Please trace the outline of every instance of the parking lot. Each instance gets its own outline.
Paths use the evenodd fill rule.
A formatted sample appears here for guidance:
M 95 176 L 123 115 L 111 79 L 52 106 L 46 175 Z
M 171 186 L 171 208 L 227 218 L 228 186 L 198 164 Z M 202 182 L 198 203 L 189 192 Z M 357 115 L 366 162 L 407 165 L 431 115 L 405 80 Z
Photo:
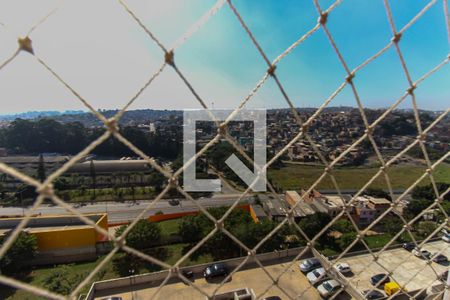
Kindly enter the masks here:
M 254 293 L 258 296 L 265 291 L 272 282 L 265 272 L 258 268 L 254 268 L 237 272 L 233 275 L 231 280 L 223 285 L 218 292 L 225 292 L 245 287 L 253 289 Z M 299 270 L 298 263 L 295 263 L 280 279 L 278 284 L 290 297 L 294 298 L 298 295 L 304 292 L 302 299 L 310 299 L 312 300 L 321 299 L 316 289 L 312 288 L 305 276 Z M 155 299 L 204 299 L 205 297 L 195 289 L 179 281 L 178 283 L 168 284 L 161 289 Z M 116 295 L 121 297 L 125 300 L 151 299 L 159 287 L 152 287 L 150 288 L 137 290 L 133 292 L 128 292 Z M 211 294 L 219 285 L 220 281 L 208 282 L 203 278 L 199 278 L 194 281 L 200 288 Z M 266 266 L 267 271 L 274 277 L 278 276 L 288 265 L 287 263 Z M 267 293 L 262 297 L 274 296 L 278 296 L 282 299 L 289 299 L 276 285 L 271 287 Z M 102 297 L 95 299 L 102 299 Z
M 385 251 L 380 256 L 378 262 L 373 262 L 373 257 L 369 254 L 350 257 L 341 260 L 350 265 L 354 274 L 348 278 L 358 290 L 362 291 L 374 288 L 370 283 L 370 278 L 375 275 L 389 271 L 394 271 L 391 277 L 401 285 L 406 284 L 406 291 L 413 291 L 420 290 L 433 284 L 438 284 L 439 282 L 436 278 L 436 273 L 440 274 L 449 268 L 449 264 L 439 264 L 432 262 L 431 266 L 427 265 L 425 260 L 414 256 L 412 253 L 402 248 Z M 450 258 L 450 244 L 440 241 L 429 243 L 422 249 L 427 249 L 433 254 L 440 251 L 446 256 Z M 380 264 L 386 268 L 383 269 Z
M 416 257 L 410 252 L 402 248 L 398 248 L 383 252 L 376 263 L 370 254 L 351 256 L 341 259 L 340 262 L 348 263 L 352 272 L 346 276 L 356 289 L 361 292 L 374 289 L 370 282 L 370 278 L 376 274 L 392 272 L 391 278 L 401 285 L 406 285 L 406 291 L 416 291 L 440 283 L 436 276 L 449 269 L 449 264 L 439 264 L 432 262 L 430 267 L 423 259 Z M 305 276 L 299 269 L 299 262 L 295 262 L 280 279 L 277 285 L 271 286 L 272 282 L 265 272 L 258 268 L 242 270 L 238 272 L 215 293 L 218 294 L 242 288 L 248 288 L 253 290 L 256 296 L 263 297 L 278 296 L 282 299 L 295 298 L 302 294 L 301 299 L 321 299 L 316 288 L 312 287 Z M 120 296 L 124 300 L 149 299 L 153 297 L 160 299 L 205 299 L 204 295 L 182 282 L 178 281 L 173 283 L 168 283 L 158 291 L 158 286 L 142 286 L 131 291 L 115 292 L 115 296 Z M 211 295 L 219 285 L 223 277 L 207 281 L 198 273 L 194 280 L 195 284 L 204 291 Z M 450 244 L 440 241 L 428 243 L 424 248 L 433 253 L 440 252 L 450 258 Z M 275 279 L 290 263 L 281 263 L 265 266 L 266 269 Z M 335 299 L 341 300 L 351 298 L 346 292 L 339 294 Z M 95 299 L 103 299 L 102 296 Z

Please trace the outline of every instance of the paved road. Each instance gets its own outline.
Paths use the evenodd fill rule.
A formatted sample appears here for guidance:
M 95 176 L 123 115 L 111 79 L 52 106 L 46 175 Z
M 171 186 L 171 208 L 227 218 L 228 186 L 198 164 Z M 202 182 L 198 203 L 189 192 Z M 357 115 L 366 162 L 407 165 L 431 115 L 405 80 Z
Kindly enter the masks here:
M 92 205 L 90 204 L 80 207 L 76 207 L 81 213 L 102 213 L 107 212 L 109 222 L 123 222 L 133 220 L 150 204 L 152 200 L 139 200 L 134 203 L 128 202 L 124 203 L 112 202 L 104 202 Z M 222 193 L 218 193 L 209 198 L 200 198 L 195 201 L 206 208 L 213 207 L 228 206 L 232 205 L 240 195 L 238 192 L 231 187 L 227 187 Z M 191 201 L 184 199 L 179 199 L 180 205 L 174 206 L 170 204 L 168 199 L 161 199 L 143 216 L 147 217 L 154 214 L 159 211 L 166 213 L 174 213 L 198 210 L 197 206 Z M 71 213 L 61 207 L 45 205 L 35 211 L 36 214 L 47 215 L 54 215 Z M 22 207 L 0 207 L 0 216 L 21 216 L 23 213 Z M 266 196 L 260 195 L 261 201 Z M 245 198 L 252 199 L 251 194 Z M 25 211 L 30 210 L 26 208 Z
M 133 220 L 151 203 L 151 200 L 143 200 L 135 202 L 135 204 L 128 202 L 124 203 L 112 202 L 104 202 L 92 205 L 90 204 L 80 207 L 76 207 L 79 212 L 86 213 L 100 213 L 107 212 L 109 221 L 112 222 L 119 222 Z M 198 210 L 196 205 L 191 201 L 184 199 L 180 199 L 180 205 L 174 206 L 170 205 L 168 199 L 160 199 L 145 215 L 146 217 L 154 214 L 158 211 L 161 211 L 165 213 L 173 213 Z M 218 194 L 208 198 L 200 198 L 195 201 L 206 208 L 210 207 L 229 206 L 233 204 L 239 196 L 239 194 Z M 61 207 L 45 205 L 36 210 L 36 214 L 48 215 L 65 214 L 70 213 Z M 7 215 L 22 215 L 23 212 L 21 207 L 2 207 L 0 210 L 0 215 L 4 216 Z M 28 207 L 25 211 L 29 211 Z

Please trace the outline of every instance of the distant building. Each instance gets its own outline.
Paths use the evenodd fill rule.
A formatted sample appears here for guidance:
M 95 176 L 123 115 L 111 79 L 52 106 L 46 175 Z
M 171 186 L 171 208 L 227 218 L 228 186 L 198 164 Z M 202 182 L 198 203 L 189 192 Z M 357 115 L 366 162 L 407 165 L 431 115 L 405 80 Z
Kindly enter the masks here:
M 307 203 L 306 203 L 296 191 L 287 191 L 285 195 L 286 201 L 290 206 L 290 208 L 295 207 L 294 210 L 294 217 L 295 221 L 297 221 L 303 217 L 314 214 L 317 212 Z
M 355 203 L 353 204 L 354 210 L 354 214 L 353 212 L 352 216 L 356 224 L 363 227 L 368 225 L 374 221 L 376 217 L 377 213 L 377 210 L 371 207 L 367 198 L 362 196 L 360 196 L 355 199 Z
M 336 195 L 328 195 L 326 196 L 315 190 L 313 190 L 307 195 L 304 194 L 306 193 L 303 189 L 301 192 L 304 198 L 306 203 L 310 205 L 316 212 L 327 213 L 330 217 L 334 217 L 342 211 L 344 204 L 344 200 L 340 196 Z M 348 211 L 351 212 L 351 207 Z
M 388 200 L 384 198 L 380 198 L 368 197 L 368 202 L 367 204 L 368 206 L 376 211 L 376 217 L 380 216 L 382 214 L 391 207 L 391 202 Z
M 152 170 L 152 168 L 146 160 L 138 159 L 125 159 L 123 160 L 92 160 L 97 175 L 100 174 L 123 173 L 132 172 L 136 173 L 143 172 L 148 172 Z M 73 165 L 66 173 L 71 174 L 75 173 L 78 174 L 90 174 L 91 170 L 91 160 L 88 161 L 80 162 Z
M 1 157 L 3 155 L 0 155 L 0 163 L 1 162 L 6 164 L 16 169 L 24 171 L 35 169 L 39 166 L 39 156 L 7 156 Z M 44 161 L 46 170 L 55 170 L 61 166 L 71 158 L 69 156 L 57 155 L 52 155 L 50 156 L 44 155 Z
M 156 133 L 156 128 L 155 123 L 150 123 L 149 126 L 149 132 L 152 133 Z
M 287 210 L 286 206 L 281 202 L 277 199 L 271 199 L 271 200 L 263 202 L 263 207 L 266 213 L 270 218 L 271 220 L 276 221 L 282 221 L 285 217 L 286 219 Z

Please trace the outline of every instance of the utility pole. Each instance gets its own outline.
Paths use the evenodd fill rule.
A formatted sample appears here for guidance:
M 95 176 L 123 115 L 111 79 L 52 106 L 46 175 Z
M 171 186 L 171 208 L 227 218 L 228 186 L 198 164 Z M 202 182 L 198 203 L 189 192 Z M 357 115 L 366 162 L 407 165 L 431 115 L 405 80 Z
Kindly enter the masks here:
M 22 189 L 20 192 L 20 198 L 22 210 L 22 217 L 24 217 L 25 213 L 23 204 Z

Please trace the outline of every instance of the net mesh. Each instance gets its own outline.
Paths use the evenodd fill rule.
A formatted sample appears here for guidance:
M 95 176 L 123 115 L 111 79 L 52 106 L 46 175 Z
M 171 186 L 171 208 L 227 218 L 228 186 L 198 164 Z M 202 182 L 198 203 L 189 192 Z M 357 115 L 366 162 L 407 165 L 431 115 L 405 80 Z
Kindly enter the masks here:
M 318 239 L 339 219 L 346 216 L 351 220 L 348 209 L 377 178 L 383 178 L 393 201 L 390 207 L 368 226 L 361 229 L 352 221 L 352 225 L 357 233 L 356 239 L 333 260 L 323 259 L 324 269 L 329 270 L 343 258 L 356 243 L 361 242 L 372 258 L 369 264 L 376 264 L 390 275 L 408 260 L 408 255 L 395 266 L 386 266 L 381 259 L 386 250 L 405 231 L 420 248 L 448 223 L 448 216 L 441 205 L 449 191 L 439 192 L 433 174 L 439 164 L 448 158 L 450 151 L 433 163 L 429 157 L 424 141 L 432 129 L 447 116 L 449 110 L 444 110 L 426 129 L 422 126 L 416 101 L 415 89 L 449 62 L 450 56 L 443 57 L 441 62 L 417 79 L 412 78 L 401 50 L 401 36 L 433 6 L 441 3 L 446 22 L 448 38 L 450 44 L 450 24 L 447 0 L 430 2 L 401 29 L 397 30 L 388 0 L 383 1 L 392 36 L 385 46 L 353 69 L 349 67 L 329 29 L 327 21 L 330 14 L 342 4 L 342 0 L 336 1 L 325 10 L 317 0 L 313 1 L 318 17 L 316 24 L 271 62 L 232 0 L 219 0 L 168 49 L 123 0 L 117 0 L 123 9 L 161 50 L 161 66 L 112 118 L 105 118 L 45 61 L 34 53 L 30 36 L 35 29 L 58 11 L 57 7 L 31 28 L 25 38 L 19 38 L 17 50 L 0 65 L 0 71 L 20 55 L 30 55 L 70 92 L 94 115 L 104 124 L 105 132 L 94 141 L 41 182 L 1 162 L 0 171 L 36 188 L 38 196 L 30 209 L 26 211 L 25 216 L 1 245 L 0 254 L 2 258 L 45 199 L 51 199 L 55 204 L 64 208 L 113 242 L 113 248 L 68 296 L 60 295 L 4 275 L 0 275 L 0 283 L 51 299 L 76 299 L 80 292 L 113 257 L 119 251 L 124 251 L 170 271 L 152 297 L 157 298 L 160 291 L 174 274 L 185 283 L 205 296 L 213 298 L 222 286 L 252 258 L 272 282 L 256 298 L 264 297 L 274 285 L 289 299 L 302 298 L 312 286 L 306 288 L 302 294 L 293 296 L 279 285 L 280 279 L 307 251 L 311 251 L 318 257 L 325 257 L 315 248 Z M 248 247 L 224 227 L 224 221 L 239 204 L 251 191 L 252 184 L 239 196 L 220 219 L 216 219 L 197 201 L 180 186 L 178 178 L 186 167 L 222 138 L 226 139 L 249 163 L 254 163 L 243 149 L 225 130 L 221 131 L 188 162 L 179 169 L 172 172 L 163 167 L 124 137 L 118 130 L 118 122 L 127 110 L 166 68 L 172 68 L 181 79 L 201 106 L 205 109 L 220 128 L 224 128 L 233 118 L 253 97 L 268 80 L 273 80 L 287 103 L 299 128 L 293 139 L 258 171 L 262 174 L 295 143 L 301 139 L 306 139 L 325 167 L 322 174 L 303 194 L 302 199 L 317 187 L 324 178 L 329 177 L 335 189 L 344 202 L 342 210 L 315 237 L 309 237 L 292 219 L 298 202 L 287 211 L 286 216 L 273 230 L 252 249 Z M 158 196 L 147 205 L 119 237 L 114 236 L 81 213 L 75 208 L 58 197 L 53 189 L 52 183 L 78 161 L 110 137 L 114 137 L 139 156 L 166 178 L 167 184 Z M 218 12 L 224 9 L 230 9 L 267 65 L 267 71 L 225 121 L 218 121 L 203 99 L 175 62 L 174 55 L 179 47 L 188 40 Z M 215 224 L 215 228 L 172 265 L 126 245 L 125 238 L 130 231 L 166 194 L 171 188 L 175 188 Z M 276 68 L 278 63 L 313 35 L 320 30 L 324 32 L 346 75 L 338 87 L 308 119 L 302 119 L 277 75 Z M 403 228 L 380 250 L 373 251 L 362 238 L 389 213 L 396 213 L 395 209 L 412 190 L 427 177 L 434 191 L 435 200 L 427 209 L 440 209 L 446 220 L 425 240 L 418 243 L 411 232 L 412 225 L 425 214 L 426 209 L 409 222 L 399 215 Z M 308 128 L 345 87 L 350 87 L 365 128 L 364 134 L 332 161 L 327 160 L 316 143 L 308 133 Z M 373 122 L 369 123 L 354 80 L 360 71 L 391 48 L 395 49 L 408 83 L 407 89 Z M 217 232 L 222 232 L 243 249 L 247 254 L 246 258 L 210 293 L 184 276 L 179 267 Z M 388 160 L 384 159 L 373 135 L 374 128 L 403 102 L 411 100 L 418 135 L 410 145 Z M 369 141 L 380 164 L 379 170 L 349 201 L 344 198 L 334 175 L 334 167 L 352 150 L 365 140 Z M 257 250 L 287 224 L 291 224 L 307 242 L 307 246 L 275 277 L 256 256 Z M 399 196 L 395 197 L 388 171 L 397 160 L 411 149 L 419 145 L 428 169 Z M 355 287 L 353 282 L 332 274 L 343 283 L 341 291 L 348 291 Z M 268 182 L 269 194 L 283 202 L 272 185 Z M 423 269 L 417 269 L 409 280 L 413 280 Z M 432 268 L 437 277 L 438 273 L 429 262 L 423 268 Z M 410 299 L 418 297 L 422 291 L 409 295 Z M 409 281 L 400 286 L 405 287 Z M 399 291 L 388 298 L 396 296 Z M 436 297 L 442 296 L 442 291 Z

